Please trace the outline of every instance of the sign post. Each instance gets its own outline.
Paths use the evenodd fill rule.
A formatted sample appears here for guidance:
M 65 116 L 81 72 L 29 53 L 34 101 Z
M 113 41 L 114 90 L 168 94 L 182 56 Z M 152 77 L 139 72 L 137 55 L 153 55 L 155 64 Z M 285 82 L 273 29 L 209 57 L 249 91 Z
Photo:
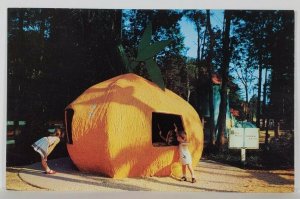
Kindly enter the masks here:
M 241 148 L 241 160 L 244 165 L 246 164 L 246 148 Z
M 246 149 L 259 149 L 259 129 L 257 128 L 232 128 L 230 129 L 229 138 L 229 149 L 241 149 L 241 160 L 244 165 L 246 164 Z

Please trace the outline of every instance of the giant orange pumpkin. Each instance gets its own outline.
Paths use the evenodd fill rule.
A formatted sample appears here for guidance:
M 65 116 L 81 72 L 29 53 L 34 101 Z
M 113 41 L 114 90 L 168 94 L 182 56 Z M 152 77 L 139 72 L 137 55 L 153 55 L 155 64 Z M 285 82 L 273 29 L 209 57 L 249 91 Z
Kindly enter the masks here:
M 152 125 L 154 113 L 161 113 L 173 115 L 178 115 L 181 117 L 182 125 L 187 134 L 190 143 L 189 147 L 193 160 L 193 167 L 198 163 L 202 153 L 203 147 L 203 128 L 198 115 L 191 105 L 186 101 L 168 89 L 162 90 L 155 84 L 141 77 L 134 74 L 125 74 L 113 78 L 95 85 L 91 87 L 84 92 L 65 109 L 65 116 L 68 142 L 67 147 L 70 157 L 79 170 L 96 173 L 100 173 L 113 178 L 135 177 L 142 176 L 168 176 L 172 175 L 178 177 L 181 175 L 181 166 L 179 158 L 177 146 L 155 146 L 153 143 L 153 137 L 155 133 Z

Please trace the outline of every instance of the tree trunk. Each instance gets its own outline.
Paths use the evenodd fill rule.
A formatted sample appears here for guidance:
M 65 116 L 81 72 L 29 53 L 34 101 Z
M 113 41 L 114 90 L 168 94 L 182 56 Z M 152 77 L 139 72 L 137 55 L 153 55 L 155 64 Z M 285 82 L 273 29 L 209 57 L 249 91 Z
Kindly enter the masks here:
M 46 23 L 46 13 L 45 13 L 46 11 L 42 9 L 40 9 L 40 19 L 41 21 L 40 26 L 40 30 L 41 44 L 40 61 L 42 67 L 43 67 L 45 66 L 44 62 L 45 54 L 45 35 L 46 25 L 45 27 Z
M 187 102 L 190 102 L 190 99 L 191 91 L 188 87 L 187 94 Z
M 263 88 L 263 102 L 262 113 L 263 113 L 262 115 L 263 127 L 265 127 L 266 119 L 266 113 L 267 115 L 266 110 L 266 106 L 267 106 L 266 102 L 266 98 L 267 82 L 267 76 L 268 70 L 266 67 L 265 72 L 265 80 Z
M 207 15 L 207 28 L 210 38 L 209 49 L 207 59 L 208 78 L 209 86 L 208 93 L 209 91 L 209 110 L 210 114 L 209 123 L 210 135 L 210 139 L 209 143 L 212 147 L 215 143 L 215 133 L 214 114 L 213 93 L 212 73 L 213 71 L 212 63 L 213 49 L 214 38 L 211 26 L 210 17 L 210 10 L 208 10 L 206 11 Z
M 24 107 L 22 102 L 23 102 L 25 96 L 25 92 L 24 88 L 25 88 L 27 82 L 26 79 L 26 70 L 24 57 L 25 47 L 24 43 L 25 43 L 24 22 L 25 10 L 21 8 L 18 12 L 18 27 L 17 38 L 16 38 L 19 44 L 18 48 L 16 50 L 16 64 L 15 77 L 13 78 L 16 78 L 14 82 L 17 82 L 14 87 L 15 87 L 15 93 L 14 95 L 19 97 L 16 100 L 14 111 L 15 113 L 14 115 L 21 118 L 24 117 L 23 108 Z
M 196 20 L 196 24 L 197 36 L 197 65 L 199 69 L 200 67 L 200 26 L 197 22 Z
M 122 32 L 122 10 L 115 10 L 114 13 L 114 19 L 112 23 L 112 32 L 115 37 L 116 42 L 119 43 L 121 42 Z
M 274 124 L 275 122 L 274 127 L 274 134 L 275 138 L 278 138 L 279 136 L 279 131 L 280 127 L 279 120 L 277 119 L 275 119 Z
M 247 121 L 250 121 L 249 110 L 249 101 L 248 97 L 249 99 L 248 90 L 248 86 L 246 82 L 244 85 L 246 97 L 246 101 L 244 109 L 244 113 L 246 117 L 245 117 Z
M 260 55 L 259 66 L 259 74 L 258 87 L 258 91 L 257 104 L 256 119 L 256 125 L 259 129 L 260 127 L 260 123 L 261 113 L 260 109 L 261 111 L 261 104 L 260 100 L 261 96 L 261 92 L 262 76 L 262 55 Z
M 267 121 L 265 135 L 265 146 L 266 148 L 268 144 L 269 132 L 268 134 L 269 126 L 269 118 L 268 116 Z
M 249 101 L 248 90 L 248 85 L 246 84 L 244 86 L 245 88 L 246 100 L 247 105 Z
M 206 40 L 207 33 L 208 29 L 207 31 L 207 25 L 204 31 L 203 41 L 202 39 L 203 43 L 202 41 L 202 47 L 200 57 L 200 61 L 202 61 L 204 56 L 204 51 Z
M 189 72 L 188 65 L 184 66 L 186 67 L 186 72 L 187 86 L 187 100 L 189 103 L 190 99 L 191 92 L 190 83 Z
M 227 93 L 228 75 L 230 56 L 230 45 L 229 47 L 230 41 L 229 35 L 230 33 L 230 29 L 231 11 L 225 10 L 224 15 L 225 23 L 225 27 L 223 39 L 223 50 L 222 48 L 223 54 L 223 61 L 221 70 L 222 76 L 221 98 L 219 115 L 218 120 L 218 134 L 216 143 L 219 149 L 219 151 L 223 147 L 225 140 L 225 136 L 224 138 L 226 127 L 226 119 L 227 99 Z

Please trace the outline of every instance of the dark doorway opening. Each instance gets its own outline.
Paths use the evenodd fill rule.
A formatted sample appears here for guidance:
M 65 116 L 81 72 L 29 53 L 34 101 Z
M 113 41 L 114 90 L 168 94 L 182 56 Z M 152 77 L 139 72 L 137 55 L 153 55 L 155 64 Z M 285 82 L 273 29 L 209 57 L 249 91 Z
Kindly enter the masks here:
M 153 112 L 152 115 L 152 142 L 153 146 L 176 146 L 179 144 L 177 140 L 176 134 L 174 130 L 175 129 L 174 124 L 175 123 L 178 128 L 178 130 L 184 130 L 184 128 L 181 115 L 163 113 Z
M 72 109 L 66 109 L 65 112 L 65 117 L 66 121 L 64 122 L 66 122 L 65 127 L 66 125 L 66 132 L 67 140 L 68 144 L 73 144 L 72 135 L 72 121 L 74 113 L 74 110 Z

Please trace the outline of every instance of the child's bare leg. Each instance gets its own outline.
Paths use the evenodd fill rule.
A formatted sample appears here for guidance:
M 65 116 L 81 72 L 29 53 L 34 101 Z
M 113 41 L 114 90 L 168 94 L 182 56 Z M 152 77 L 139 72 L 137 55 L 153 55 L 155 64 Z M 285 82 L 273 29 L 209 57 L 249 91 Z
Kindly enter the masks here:
M 187 166 L 191 174 L 192 178 L 192 183 L 196 182 L 194 174 L 194 171 L 191 164 L 188 164 Z
M 191 174 L 192 178 L 194 178 L 194 171 L 191 164 L 188 164 L 187 166 Z
M 186 165 L 182 165 L 182 175 L 183 173 L 181 180 L 182 181 L 187 181 L 186 176 Z
M 48 172 L 50 171 L 50 169 L 47 164 L 47 158 L 42 158 L 41 161 L 42 166 L 45 171 Z
M 186 165 L 182 165 L 182 171 L 183 177 L 186 177 Z

